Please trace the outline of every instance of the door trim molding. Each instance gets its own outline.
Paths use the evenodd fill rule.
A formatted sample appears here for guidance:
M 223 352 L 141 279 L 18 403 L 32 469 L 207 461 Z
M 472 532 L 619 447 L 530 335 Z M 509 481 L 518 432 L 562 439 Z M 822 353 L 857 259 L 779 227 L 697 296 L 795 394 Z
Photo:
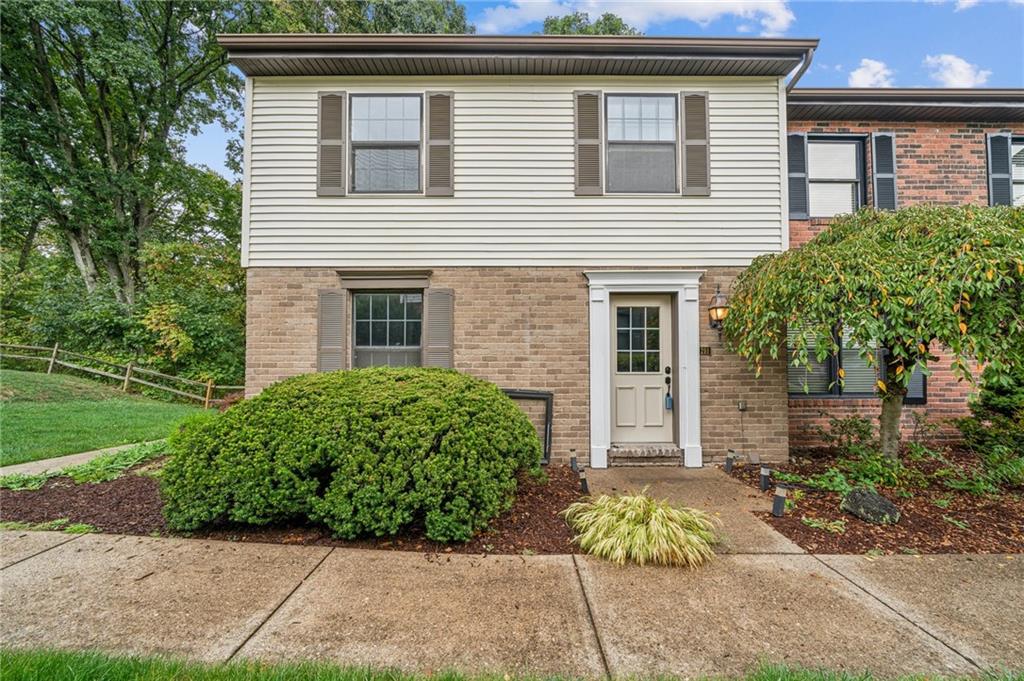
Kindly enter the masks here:
M 702 464 L 700 428 L 699 291 L 699 286 L 705 270 L 599 270 L 583 272 L 588 279 L 589 293 L 590 418 L 590 465 L 594 468 L 606 468 L 608 464 L 608 450 L 611 444 L 611 331 L 610 296 L 617 293 L 675 293 L 676 307 L 675 352 L 678 366 L 674 369 L 674 382 L 681 409 L 676 443 L 684 452 L 684 466 L 699 468 Z

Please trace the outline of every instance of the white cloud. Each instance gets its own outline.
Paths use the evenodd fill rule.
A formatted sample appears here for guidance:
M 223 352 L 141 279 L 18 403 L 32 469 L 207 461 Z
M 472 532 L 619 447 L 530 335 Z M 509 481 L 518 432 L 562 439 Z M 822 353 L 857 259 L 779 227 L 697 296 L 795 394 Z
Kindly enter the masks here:
M 972 7 L 978 4 L 979 0 L 956 0 L 955 11 L 961 11 Z
M 884 62 L 863 57 L 860 62 L 860 66 L 851 72 L 848 79 L 849 87 L 870 88 L 887 88 L 895 86 L 892 80 L 893 72 Z
M 928 55 L 922 63 L 931 70 L 931 78 L 944 87 L 955 88 L 966 88 L 977 87 L 985 84 L 992 72 L 988 70 L 983 70 L 978 67 L 955 55 L 949 54 Z
M 731 16 L 743 22 L 759 25 L 761 35 L 782 35 L 796 19 L 786 0 L 509 0 L 504 4 L 487 8 L 476 23 L 479 33 L 509 33 L 550 16 L 561 16 L 574 11 L 587 12 L 593 20 L 607 11 L 618 15 L 627 23 L 644 32 L 652 25 L 678 20 L 688 20 L 704 26 L 720 18 Z

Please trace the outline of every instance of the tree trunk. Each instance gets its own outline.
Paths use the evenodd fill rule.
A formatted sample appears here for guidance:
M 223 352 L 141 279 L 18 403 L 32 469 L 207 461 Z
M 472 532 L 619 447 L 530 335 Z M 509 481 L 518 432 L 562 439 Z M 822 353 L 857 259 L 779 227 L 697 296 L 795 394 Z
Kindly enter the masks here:
M 75 231 L 65 230 L 65 234 L 69 242 L 75 261 L 86 287 L 88 293 L 93 293 L 97 287 L 99 276 L 87 238 Z
M 899 391 L 895 391 L 883 397 L 881 413 L 879 418 L 880 426 L 880 437 L 882 452 L 885 456 L 891 459 L 897 459 L 899 455 L 900 439 L 900 427 L 901 417 L 905 395 Z

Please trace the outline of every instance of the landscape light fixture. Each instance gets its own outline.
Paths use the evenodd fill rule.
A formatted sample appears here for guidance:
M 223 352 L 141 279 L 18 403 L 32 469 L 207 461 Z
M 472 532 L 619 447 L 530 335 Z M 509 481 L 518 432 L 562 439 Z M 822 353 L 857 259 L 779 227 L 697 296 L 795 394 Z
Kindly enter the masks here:
M 772 515 L 775 517 L 783 517 L 785 510 L 785 505 L 787 493 L 787 488 L 783 485 L 776 486 L 773 500 Z

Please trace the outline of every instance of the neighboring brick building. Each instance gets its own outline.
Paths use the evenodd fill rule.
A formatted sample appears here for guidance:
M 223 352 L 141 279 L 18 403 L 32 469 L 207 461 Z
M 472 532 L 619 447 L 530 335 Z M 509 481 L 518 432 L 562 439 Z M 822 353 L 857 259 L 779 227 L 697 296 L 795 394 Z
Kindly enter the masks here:
M 884 143 L 883 150 L 894 164 L 895 195 L 884 194 L 882 207 L 924 204 L 959 205 L 989 205 L 1004 200 L 990 193 L 990 145 L 1004 138 L 1020 174 L 1024 174 L 1024 152 L 1013 153 L 1013 140 L 1024 138 L 1020 90 L 919 90 L 795 89 L 788 96 L 788 130 L 793 142 L 795 134 L 806 136 L 806 144 L 842 141 L 856 145 L 854 176 L 860 184 L 852 207 L 877 206 L 873 135 L 891 136 L 892 146 Z M 837 395 L 808 395 L 793 391 L 789 401 L 789 433 L 791 446 L 813 445 L 819 441 L 815 426 L 826 426 L 829 418 L 859 415 L 876 418 L 879 408 L 877 397 L 860 398 Z M 941 433 L 952 434 L 949 419 L 968 414 L 967 403 L 972 387 L 956 379 L 941 348 L 932 349 L 940 357 L 914 403 L 907 406 L 903 421 L 905 435 L 914 429 L 914 412 L 944 424 Z M 794 211 L 791 204 L 790 247 L 799 247 L 819 232 L 832 220 L 820 211 Z

